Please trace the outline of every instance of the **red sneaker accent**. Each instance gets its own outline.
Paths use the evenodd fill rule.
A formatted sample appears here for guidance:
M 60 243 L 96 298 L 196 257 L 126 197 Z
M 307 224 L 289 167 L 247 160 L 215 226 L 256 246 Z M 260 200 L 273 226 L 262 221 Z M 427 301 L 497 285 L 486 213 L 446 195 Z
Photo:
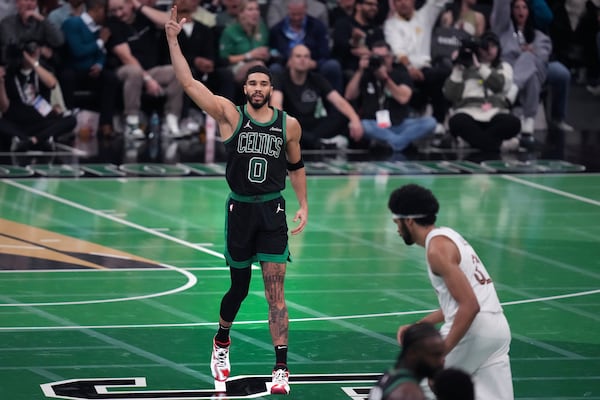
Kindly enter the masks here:
M 282 368 L 280 368 L 272 371 L 272 385 L 270 390 L 271 394 L 286 394 L 286 395 L 290 393 L 289 378 L 289 370 Z

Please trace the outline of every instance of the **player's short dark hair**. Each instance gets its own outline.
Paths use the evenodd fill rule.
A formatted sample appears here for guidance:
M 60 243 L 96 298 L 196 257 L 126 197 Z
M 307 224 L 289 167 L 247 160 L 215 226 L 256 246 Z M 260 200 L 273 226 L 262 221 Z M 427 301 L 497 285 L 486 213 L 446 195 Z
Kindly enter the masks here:
M 388 207 L 392 213 L 399 215 L 423 215 L 423 217 L 414 217 L 415 222 L 421 225 L 431 225 L 435 223 L 437 214 L 439 210 L 439 204 L 436 198 L 430 190 L 416 184 L 407 184 L 393 191 L 389 198 Z
M 442 370 L 435 375 L 434 379 L 433 390 L 435 392 L 437 400 L 473 400 L 475 399 L 473 382 L 469 374 L 458 368 L 448 368 Z
M 425 322 L 416 323 L 407 328 L 404 332 L 402 338 L 402 351 L 399 357 L 401 357 L 424 340 L 433 337 L 440 337 L 440 334 L 437 328 L 433 324 Z
M 272 85 L 273 80 L 271 72 L 266 66 L 259 64 L 248 69 L 244 82 L 245 83 L 247 82 L 249 75 L 253 74 L 254 73 L 262 73 L 268 76 L 269 77 L 269 81 Z

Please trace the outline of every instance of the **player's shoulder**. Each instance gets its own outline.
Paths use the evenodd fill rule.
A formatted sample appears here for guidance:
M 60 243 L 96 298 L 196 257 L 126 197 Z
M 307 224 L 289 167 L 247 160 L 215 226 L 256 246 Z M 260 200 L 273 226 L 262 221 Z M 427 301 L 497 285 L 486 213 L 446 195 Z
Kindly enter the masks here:
M 301 136 L 301 126 L 298 120 L 294 117 L 288 114 L 287 113 L 286 117 L 285 125 L 286 135 L 289 141 L 295 139 L 299 141 Z
M 296 128 L 300 128 L 300 124 L 297 118 L 294 117 L 287 113 L 285 113 L 286 125 L 288 129 L 292 128 L 292 129 Z

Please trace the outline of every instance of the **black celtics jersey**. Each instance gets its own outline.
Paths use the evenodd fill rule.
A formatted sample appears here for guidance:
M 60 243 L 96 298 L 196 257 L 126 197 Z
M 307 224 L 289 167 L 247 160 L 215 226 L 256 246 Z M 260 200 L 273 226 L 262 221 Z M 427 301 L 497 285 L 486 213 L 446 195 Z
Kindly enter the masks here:
M 399 386 L 407 382 L 413 382 L 418 385 L 419 383 L 414 377 L 411 372 L 405 369 L 391 369 L 383 374 L 383 375 L 376 384 L 370 391 L 368 400 L 380 400 L 385 399 Z
M 287 169 L 285 125 L 286 113 L 275 108 L 272 120 L 266 123 L 259 123 L 247 115 L 246 106 L 238 108 L 241 115 L 240 121 L 233 134 L 224 144 L 227 152 L 226 178 L 230 188 L 236 194 L 249 196 L 277 192 L 285 188 Z

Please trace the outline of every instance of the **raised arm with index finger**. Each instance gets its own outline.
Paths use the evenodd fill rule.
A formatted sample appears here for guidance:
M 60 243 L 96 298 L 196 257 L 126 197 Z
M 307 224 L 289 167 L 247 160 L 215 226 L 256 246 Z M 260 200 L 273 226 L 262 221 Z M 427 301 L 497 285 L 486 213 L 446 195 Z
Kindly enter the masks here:
M 218 96 L 213 93 L 201 82 L 193 78 L 190 68 L 179 47 L 178 36 L 187 20 L 184 18 L 177 22 L 177 6 L 173 6 L 171 10 L 171 17 L 165 25 L 165 31 L 172 63 L 178 80 L 189 97 L 203 110 L 217 121 L 221 137 L 225 140 L 230 137 L 239 120 L 240 115 L 235 106 L 231 101 L 221 96 Z

